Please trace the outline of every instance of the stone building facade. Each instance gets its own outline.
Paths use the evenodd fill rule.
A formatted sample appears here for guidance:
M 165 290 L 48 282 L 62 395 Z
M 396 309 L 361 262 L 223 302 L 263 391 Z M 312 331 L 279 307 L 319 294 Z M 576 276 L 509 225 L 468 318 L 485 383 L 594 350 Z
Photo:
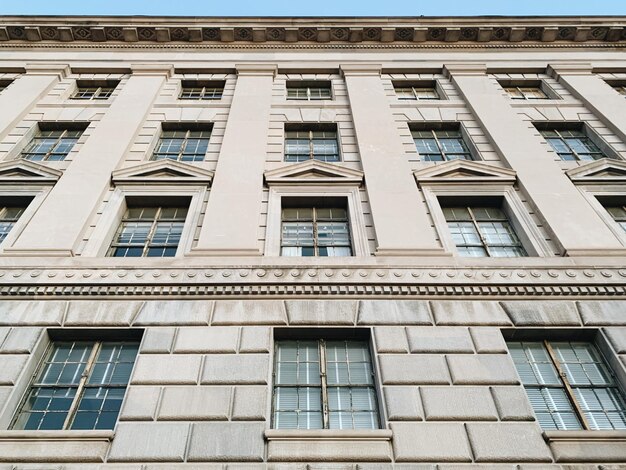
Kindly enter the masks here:
M 412 470 L 419 469 L 617 469 L 626 464 L 626 160 L 626 18 L 119 18 L 1 17 L 0 30 L 0 469 Z

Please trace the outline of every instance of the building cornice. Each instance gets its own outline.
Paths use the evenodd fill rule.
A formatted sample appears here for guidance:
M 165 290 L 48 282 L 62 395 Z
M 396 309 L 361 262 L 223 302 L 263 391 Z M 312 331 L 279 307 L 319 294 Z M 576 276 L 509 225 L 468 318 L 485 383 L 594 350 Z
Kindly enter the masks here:
M 489 43 L 512 44 L 569 44 L 593 43 L 597 44 L 626 42 L 626 16 L 614 17 L 437 17 L 353 18 L 278 18 L 142 17 L 0 17 L 0 43 L 25 44 L 53 43 L 114 44 L 204 44 L 292 44 L 296 43 L 311 44 L 420 44 L 484 44 Z

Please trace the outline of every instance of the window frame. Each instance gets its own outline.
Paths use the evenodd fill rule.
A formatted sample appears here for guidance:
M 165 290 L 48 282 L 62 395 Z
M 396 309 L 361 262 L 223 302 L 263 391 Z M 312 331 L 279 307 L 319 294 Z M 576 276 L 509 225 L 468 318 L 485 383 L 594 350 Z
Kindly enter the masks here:
M 269 189 L 265 245 L 264 250 L 265 256 L 285 258 L 281 256 L 282 216 L 282 198 L 345 198 L 353 254 L 349 258 L 369 256 L 368 240 L 360 195 L 360 183 L 350 185 L 339 183 L 335 184 L 313 185 L 309 187 L 303 186 L 290 186 L 287 178 L 284 184 L 272 183 Z M 319 263 L 320 257 L 312 257 L 293 257 L 300 263 L 309 258 L 311 263 Z M 325 264 L 335 259 L 339 263 L 345 263 L 346 257 L 323 257 Z
M 213 135 L 213 122 L 207 122 L 198 123 L 188 122 L 176 122 L 166 121 L 161 123 L 161 127 L 153 143 L 150 148 L 148 161 L 154 162 L 168 160 L 180 162 L 186 164 L 191 164 L 205 162 L 211 143 L 211 138 Z M 201 160 L 182 160 L 183 152 L 189 138 L 190 132 L 208 132 L 209 134 L 207 141 L 207 149 Z M 183 143 L 176 159 L 165 158 L 155 158 L 159 144 L 163 141 L 165 132 L 185 132 L 185 136 L 183 139 Z
M 424 124 L 417 125 L 413 123 L 409 125 L 409 126 L 413 143 L 420 162 L 429 163 L 443 163 L 457 160 L 476 161 L 477 159 L 470 143 L 470 139 L 463 130 L 460 124 L 456 125 L 449 125 L 440 123 L 436 123 L 431 126 Z M 468 152 L 462 152 L 463 155 L 467 154 L 469 158 L 460 158 L 448 159 L 437 134 L 437 132 L 458 132 L 462 145 Z M 415 141 L 414 132 L 430 132 L 437 146 L 439 153 L 442 157 L 442 160 L 425 160 L 422 154 L 420 154 Z
M 81 141 L 85 136 L 85 132 L 88 128 L 91 122 L 77 121 L 61 122 L 39 121 L 23 138 L 23 145 L 17 153 L 17 159 L 38 164 L 53 164 L 66 161 L 68 156 L 75 150 L 76 146 L 82 143 Z M 62 135 L 56 138 L 56 141 L 51 151 L 45 153 L 46 158 L 39 160 L 35 160 L 25 157 L 30 146 L 34 143 L 35 139 L 41 138 L 42 132 L 61 131 Z M 58 145 L 64 134 L 69 131 L 80 131 L 81 133 L 76 139 L 76 141 L 62 159 L 56 160 L 51 160 L 47 158 Z
M 331 101 L 335 99 L 333 88 L 332 80 L 294 80 L 287 79 L 285 85 L 285 101 L 299 101 L 316 103 L 317 102 Z M 325 89 L 328 88 L 330 97 L 317 99 L 311 97 L 311 89 Z M 306 98 L 297 98 L 289 97 L 289 89 L 307 89 Z M 319 86 L 322 84 L 328 86 Z
M 623 184 L 619 184 L 607 182 L 606 184 L 578 184 L 574 183 L 583 196 L 611 231 L 621 243 L 626 248 L 626 233 L 618 223 L 613 218 L 608 212 L 601 200 L 611 198 L 626 200 L 626 189 Z
M 343 161 L 339 128 L 337 123 L 285 123 L 283 130 L 283 152 L 282 163 L 292 164 L 303 163 L 309 161 L 318 161 L 331 164 L 340 163 Z M 328 161 L 324 159 L 315 158 L 313 141 L 314 143 L 313 132 L 334 132 L 337 146 L 337 160 Z M 308 132 L 309 158 L 301 161 L 293 161 L 287 160 L 287 154 L 286 150 L 287 146 L 287 132 Z
M 115 187 L 111 194 L 93 231 L 86 244 L 81 256 L 107 258 L 108 251 L 117 232 L 123 216 L 128 208 L 127 199 L 151 198 L 155 201 L 160 200 L 164 201 L 175 198 L 189 198 L 188 213 L 175 256 L 164 258 L 165 260 L 182 257 L 190 253 L 194 239 L 195 232 L 201 216 L 201 209 L 209 190 L 206 185 L 201 186 L 191 185 L 187 187 L 181 187 L 175 184 L 149 187 L 122 184 Z M 114 258 L 119 262 L 125 262 L 119 260 L 128 259 L 130 263 L 137 263 L 137 257 L 130 258 Z
M 541 342 L 545 340 L 555 342 L 569 341 L 574 342 L 587 342 L 593 344 L 600 353 L 605 364 L 610 371 L 622 395 L 626 400 L 626 370 L 620 360 L 616 350 L 608 339 L 603 329 L 580 328 L 576 329 L 568 328 L 551 329 L 523 328 L 502 328 L 501 332 L 506 343 L 520 341 Z M 589 435 L 600 433 L 604 434 L 623 433 L 623 430 L 596 430 L 583 428 L 582 430 L 557 430 L 541 429 L 547 438 L 560 433 L 576 435 L 582 433 Z M 526 395 L 527 404 L 532 409 L 528 395 Z M 521 385 L 526 393 L 524 385 L 520 379 Z M 507 344 L 507 354 L 511 357 Z
M 69 99 L 79 101 L 89 101 L 104 102 L 112 98 L 114 93 L 119 85 L 121 80 L 84 80 L 78 79 L 75 83 L 75 87 Z M 78 96 L 82 89 L 96 89 L 92 96 L 88 98 Z M 110 91 L 108 95 L 104 97 L 99 97 L 105 89 Z
M 537 78 L 535 79 L 525 78 L 519 79 L 496 79 L 497 83 L 502 89 L 508 99 L 515 103 L 530 105 L 535 102 L 544 102 L 550 100 L 558 100 L 563 99 L 548 84 L 545 78 Z M 515 98 L 508 92 L 507 88 L 514 88 L 518 89 L 523 88 L 537 88 L 546 96 L 539 98 L 528 98 L 522 93 L 524 96 L 520 98 Z
M 5 238 L 0 244 L 0 252 L 6 249 L 10 249 L 18 238 L 52 189 L 54 185 L 52 182 L 48 184 L 10 184 L 0 186 L 0 200 L 9 200 L 13 198 L 20 199 L 30 199 L 21 215 Z
M 495 199 L 501 199 L 500 207 L 507 216 L 511 225 L 527 254 L 523 259 L 531 257 L 548 257 L 555 256 L 553 251 L 522 202 L 512 185 L 486 183 L 479 186 L 452 182 L 448 183 L 420 184 L 427 205 L 433 220 L 435 229 L 445 251 L 453 254 L 460 259 L 466 258 L 459 255 L 456 245 L 450 233 L 439 199 L 443 197 L 467 202 L 470 197 L 476 200 L 480 198 Z M 502 262 L 502 258 L 485 257 L 480 259 L 498 260 Z M 469 262 L 476 262 L 476 258 L 467 258 Z
M 547 147 L 547 151 L 555 155 L 555 160 L 565 165 L 569 168 L 576 166 L 580 166 L 600 161 L 604 158 L 611 160 L 625 161 L 614 148 L 595 132 L 586 121 L 557 121 L 547 120 L 545 121 L 532 121 L 532 124 L 536 130 L 539 137 Z M 543 135 L 543 131 L 556 131 L 560 134 L 563 131 L 579 131 L 593 144 L 598 148 L 601 153 L 601 157 L 590 160 L 582 160 L 577 157 L 572 160 L 565 160 L 561 158 L 557 152 Z
M 177 96 L 178 100 L 193 102 L 203 102 L 207 101 L 212 102 L 220 102 L 224 97 L 224 93 L 226 86 L 226 80 L 203 80 L 181 79 Z M 190 88 L 194 89 L 201 88 L 200 97 L 196 98 L 184 97 L 185 88 Z M 218 98 L 205 98 L 206 89 L 222 89 Z
M 442 101 L 447 99 L 447 98 L 440 85 L 437 79 L 431 80 L 391 80 L 394 91 L 394 97 L 397 102 L 407 104 L 417 102 L 415 103 L 425 102 L 425 103 Z M 432 89 L 435 93 L 437 97 L 435 98 L 420 98 L 416 92 L 416 89 Z M 410 88 L 414 98 L 399 98 L 397 91 L 399 89 L 406 89 Z

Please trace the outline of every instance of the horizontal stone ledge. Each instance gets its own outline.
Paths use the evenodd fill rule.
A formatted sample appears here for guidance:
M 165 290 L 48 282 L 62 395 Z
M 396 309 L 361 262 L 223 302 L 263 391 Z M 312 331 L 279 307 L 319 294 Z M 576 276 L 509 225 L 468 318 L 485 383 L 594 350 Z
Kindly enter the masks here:
M 620 430 L 583 430 L 579 431 L 573 430 L 568 431 L 544 431 L 542 434 L 546 442 L 553 442 L 558 441 L 562 442 L 567 441 L 574 441 L 578 442 L 587 441 L 592 442 L 603 441 L 616 442 L 614 443 L 622 442 L 626 443 L 626 431 Z
M 623 463 L 626 459 L 626 431 L 616 431 L 586 430 L 584 431 L 544 431 L 542 435 L 544 439 L 549 445 L 556 462 L 573 463 Z
M 336 430 L 330 429 L 308 430 L 295 430 L 267 429 L 264 434 L 267 441 L 279 440 L 348 440 L 352 441 L 357 440 L 391 440 L 393 435 L 391 430 L 384 429 L 362 430 Z
M 55 430 L 51 431 L 33 430 L 5 430 L 0 432 L 0 441 L 22 440 L 69 441 L 74 441 L 105 440 L 109 441 L 113 439 L 115 434 L 114 431 L 88 430 Z

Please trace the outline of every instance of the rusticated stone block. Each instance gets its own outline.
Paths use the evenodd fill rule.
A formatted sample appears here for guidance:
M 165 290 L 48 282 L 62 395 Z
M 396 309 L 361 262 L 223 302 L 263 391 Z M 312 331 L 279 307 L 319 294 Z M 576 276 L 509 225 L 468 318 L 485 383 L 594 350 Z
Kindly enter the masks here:
M 14 385 L 24 368 L 29 356 L 27 355 L 0 355 L 0 385 Z
M 407 331 L 411 353 L 444 353 L 448 352 L 461 353 L 474 353 L 473 344 L 467 328 L 459 327 L 408 327 Z
M 53 325 L 60 326 L 63 318 L 67 302 L 63 301 L 0 301 L 0 325 L 7 325 L 11 326 L 24 325 Z
M 202 301 L 187 301 L 170 300 L 166 301 L 147 301 L 141 309 L 133 325 L 161 325 L 165 326 L 172 325 L 207 325 L 208 323 L 210 314 L 213 308 L 213 301 L 204 300 Z
M 463 424 L 459 423 L 403 423 L 395 422 L 390 425 L 394 433 L 393 446 L 396 462 L 409 462 L 413 461 L 424 462 L 471 462 L 471 454 Z
M 211 325 L 238 325 L 242 324 L 273 325 L 287 324 L 287 317 L 285 307 L 283 301 L 268 300 L 241 301 L 233 300 L 221 300 L 216 303 Z
M 288 318 L 291 325 L 354 325 L 355 322 L 357 302 L 350 300 L 296 300 L 285 302 Z
M 507 347 L 500 329 L 487 327 L 470 327 L 470 333 L 474 343 L 475 348 L 478 353 L 507 353 L 508 351 Z
M 377 351 L 381 353 L 408 353 L 408 344 L 405 329 L 402 327 L 376 327 L 374 330 L 375 342 Z
M 421 354 L 423 355 L 381 355 L 379 359 L 381 371 L 382 382 L 386 385 L 406 385 L 433 384 L 450 384 L 450 376 L 443 356 Z
M 497 302 L 491 301 L 431 301 L 431 306 L 435 319 L 436 325 L 510 325 L 511 321 Z
M 263 421 L 266 419 L 267 399 L 267 387 L 245 386 L 245 387 L 235 387 L 232 417 L 233 421 L 253 420 L 258 421 Z
M 183 462 L 185 457 L 185 451 L 190 425 L 186 423 L 140 423 L 120 422 L 116 429 L 116 435 L 109 454 L 108 461 L 115 462 L 133 462 L 137 461 L 154 462 Z
M 479 355 L 449 355 L 447 359 L 453 383 L 465 385 L 500 384 L 518 384 L 519 381 L 517 373 L 512 361 L 508 355 L 492 355 L 483 354 Z
M 100 300 L 96 301 L 73 301 L 69 302 L 68 309 L 64 323 L 65 326 L 129 326 L 142 304 L 140 301 L 107 301 Z
M 263 432 L 265 427 L 265 423 L 230 422 L 226 423 L 197 423 L 193 424 L 191 439 L 189 444 L 188 461 L 262 461 L 264 456 L 264 445 Z
M 225 327 L 183 327 L 179 328 L 174 347 L 174 353 L 235 353 L 237 349 L 237 345 L 239 338 L 239 328 L 235 327 L 223 326 Z
M 40 337 L 43 331 L 43 328 L 27 327 L 18 327 L 16 328 L 12 328 L 0 348 L 0 353 L 5 354 L 28 354 L 32 352 Z
M 161 328 L 156 327 L 152 328 L 149 328 L 145 331 L 141 345 L 140 352 L 141 354 L 152 353 L 162 353 L 166 354 L 171 352 L 174 336 L 176 332 L 176 328 Z
M 626 353 L 626 327 L 618 327 L 614 328 L 605 328 L 604 331 L 611 344 L 615 350 L 619 354 Z
M 239 353 L 266 353 L 270 351 L 271 337 L 271 329 L 267 327 L 242 327 L 239 349 Z
M 120 414 L 120 420 L 137 421 L 151 421 L 155 418 L 157 405 L 161 391 L 161 387 L 145 386 L 131 386 L 127 389 L 123 407 Z
M 137 359 L 133 376 L 131 382 L 133 384 L 196 384 L 198 380 L 202 357 L 198 355 L 169 355 L 155 354 L 153 355 L 139 355 Z
M 534 420 L 534 413 L 524 389 L 521 387 L 509 386 L 511 387 L 492 387 L 492 392 L 497 409 L 501 420 L 506 421 L 530 421 Z
M 427 301 L 405 300 L 362 300 L 359 302 L 358 315 L 358 324 L 363 325 L 430 325 L 432 322 Z
M 581 301 L 577 302 L 578 307 L 584 326 L 597 325 L 605 325 L 626 326 L 626 301 L 620 300 L 613 300 L 611 301 Z
M 574 302 L 568 301 L 510 301 L 501 303 L 503 307 L 513 322 L 517 326 L 576 326 L 580 325 L 580 319 Z
M 385 402 L 387 409 L 387 418 L 391 421 L 415 421 L 423 419 L 423 413 L 419 391 L 418 387 L 408 386 L 391 386 L 389 387 L 384 387 L 384 392 Z
M 498 419 L 497 411 L 492 398 L 487 387 L 463 387 L 454 386 L 450 387 L 421 387 L 420 389 L 424 410 L 425 420 L 452 420 L 456 421 L 489 420 L 494 421 Z
M 269 356 L 264 354 L 239 354 L 237 355 L 216 355 L 206 356 L 204 367 L 201 380 L 201 384 L 266 384 L 268 379 L 269 365 Z
M 466 427 L 476 462 L 552 462 L 552 457 L 548 447 L 541 436 L 541 430 L 537 424 L 533 423 L 467 423 Z
M 204 420 L 228 420 L 231 392 L 231 387 L 221 387 L 177 386 L 164 388 L 158 415 L 159 420 L 195 421 Z

